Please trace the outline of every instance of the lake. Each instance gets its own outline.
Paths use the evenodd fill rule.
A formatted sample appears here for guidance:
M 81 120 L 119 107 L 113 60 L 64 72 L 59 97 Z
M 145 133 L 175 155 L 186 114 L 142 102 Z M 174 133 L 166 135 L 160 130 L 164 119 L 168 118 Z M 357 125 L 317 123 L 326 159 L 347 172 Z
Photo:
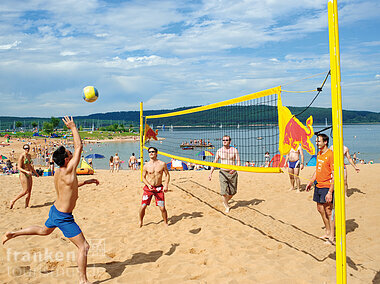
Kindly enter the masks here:
M 202 150 L 208 150 L 213 153 L 222 146 L 221 136 L 226 133 L 231 135 L 232 139 L 231 145 L 235 145 L 241 153 L 241 161 L 254 160 L 263 163 L 265 150 L 271 153 L 277 152 L 277 138 L 272 136 L 273 132 L 278 136 L 278 130 L 270 127 L 263 127 L 260 129 L 249 129 L 245 128 L 235 129 L 195 129 L 177 129 L 160 131 L 158 136 L 167 139 L 160 141 L 151 141 L 149 145 L 156 147 L 159 150 L 175 155 L 191 157 L 201 159 L 198 153 Z M 350 150 L 351 155 L 356 152 L 358 159 L 363 159 L 367 162 L 372 160 L 376 163 L 380 163 L 380 124 L 364 124 L 360 125 L 343 125 L 343 132 L 344 143 Z M 110 155 L 114 156 L 116 152 L 126 163 L 122 165 L 124 170 L 128 168 L 127 162 L 133 152 L 138 158 L 140 154 L 139 146 L 139 142 L 109 142 L 86 145 L 84 148 L 84 156 L 92 153 L 96 153 L 104 155 L 106 159 L 97 159 L 93 161 L 95 169 L 108 169 L 108 163 Z M 202 137 L 207 137 L 213 145 L 213 149 L 202 148 L 191 150 L 183 150 L 178 146 L 183 142 L 192 137 L 198 139 Z M 332 131 L 328 130 L 324 132 L 330 137 L 330 145 L 332 145 Z M 170 159 L 159 154 L 159 159 L 169 163 Z M 315 132 L 325 127 L 321 125 L 313 125 Z M 310 158 L 310 155 L 304 150 L 305 160 L 306 164 Z M 148 153 L 144 149 L 144 160 L 148 159 Z M 214 157 L 206 157 L 206 161 L 212 161 Z M 315 137 L 310 141 L 314 143 Z M 263 139 L 256 139 L 261 136 Z M 256 140 L 252 141 L 255 136 Z

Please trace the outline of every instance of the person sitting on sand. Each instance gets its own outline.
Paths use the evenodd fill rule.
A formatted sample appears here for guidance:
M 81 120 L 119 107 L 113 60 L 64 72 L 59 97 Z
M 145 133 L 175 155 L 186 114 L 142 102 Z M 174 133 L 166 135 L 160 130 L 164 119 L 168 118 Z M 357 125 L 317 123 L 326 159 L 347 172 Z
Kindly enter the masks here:
M 148 150 L 150 161 L 146 163 L 143 167 L 143 182 L 145 185 L 143 189 L 143 193 L 141 206 L 139 214 L 140 220 L 140 227 L 144 226 L 143 225 L 143 220 L 145 213 L 146 208 L 150 203 L 153 196 L 154 196 L 156 201 L 156 205 L 160 208 L 163 219 L 165 225 L 168 225 L 167 216 L 167 211 L 165 207 L 165 203 L 164 192 L 168 192 L 168 186 L 170 179 L 170 175 L 166 163 L 157 159 L 158 150 L 154 147 L 149 147 Z M 166 176 L 166 180 L 164 185 L 162 185 L 163 172 Z
M 317 209 L 321 216 L 326 230 L 326 234 L 320 238 L 327 240 L 325 241 L 335 246 L 335 222 L 332 217 L 332 213 L 334 196 L 333 167 L 334 160 L 332 151 L 328 147 L 329 137 L 324 134 L 318 134 L 316 142 L 319 150 L 317 157 L 317 161 L 316 170 L 306 187 L 306 191 L 310 191 L 312 184 L 316 181 L 314 192 L 313 199 L 317 204 Z
M 87 260 L 87 254 L 89 249 L 89 245 L 86 240 L 81 230 L 74 220 L 72 212 L 75 207 L 78 196 L 78 187 L 88 184 L 94 183 L 98 185 L 99 181 L 95 179 L 91 179 L 78 183 L 76 169 L 79 163 L 83 146 L 77 129 L 73 119 L 66 116 L 62 119 L 65 125 L 72 131 L 75 151 L 73 154 L 62 145 L 54 152 L 53 157 L 55 163 L 60 167 L 56 172 L 54 179 L 55 188 L 57 193 L 57 198 L 49 212 L 49 217 L 43 227 L 39 226 L 33 226 L 13 232 L 8 232 L 3 235 L 2 240 L 3 245 L 9 240 L 22 235 L 38 235 L 45 236 L 51 234 L 57 226 L 69 240 L 77 246 L 78 250 L 78 256 L 77 260 L 78 264 L 80 283 L 90 283 L 87 278 L 86 272 Z
M 10 203 L 10 209 L 12 209 L 16 201 L 26 195 L 25 203 L 25 207 L 26 209 L 29 205 L 31 194 L 33 182 L 32 176 L 33 172 L 38 178 L 39 176 L 38 174 L 35 170 L 32 164 L 32 159 L 30 154 L 29 153 L 30 147 L 27 143 L 23 146 L 24 152 L 19 158 L 18 161 L 18 169 L 20 173 L 19 177 L 22 188 L 22 190 Z

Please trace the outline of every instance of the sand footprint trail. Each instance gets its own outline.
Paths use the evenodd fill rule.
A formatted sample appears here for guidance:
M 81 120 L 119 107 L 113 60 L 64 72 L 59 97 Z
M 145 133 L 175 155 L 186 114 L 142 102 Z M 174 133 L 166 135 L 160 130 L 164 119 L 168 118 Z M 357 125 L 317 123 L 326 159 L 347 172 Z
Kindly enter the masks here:
M 243 202 L 232 203 L 231 211 L 226 215 L 222 207 L 218 208 L 214 206 L 215 202 L 219 195 L 219 193 L 209 188 L 191 180 L 190 180 L 173 183 L 174 186 L 189 194 L 196 199 L 229 218 L 253 229 L 259 232 L 263 235 L 271 239 L 286 245 L 291 248 L 308 255 L 318 261 L 325 261 L 329 256 L 335 252 L 335 247 L 324 244 L 324 241 L 313 235 L 293 225 L 263 213 L 248 204 L 255 204 L 255 201 L 245 203 Z M 260 202 L 258 199 L 256 202 Z

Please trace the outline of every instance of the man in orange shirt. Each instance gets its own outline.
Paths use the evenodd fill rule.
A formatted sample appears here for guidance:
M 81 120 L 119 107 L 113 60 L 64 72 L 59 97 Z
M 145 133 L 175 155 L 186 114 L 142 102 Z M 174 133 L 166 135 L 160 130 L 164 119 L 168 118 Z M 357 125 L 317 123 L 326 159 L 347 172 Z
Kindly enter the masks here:
M 313 199 L 317 204 L 317 209 L 321 216 L 325 226 L 326 232 L 321 238 L 326 240 L 329 244 L 335 245 L 335 231 L 334 233 L 335 226 L 335 222 L 332 217 L 333 204 L 334 194 L 333 171 L 333 153 L 328 147 L 329 137 L 324 134 L 318 134 L 316 142 L 319 150 L 317 158 L 317 163 L 316 170 L 312 178 L 305 188 L 308 192 L 311 188 L 312 184 L 316 181 Z

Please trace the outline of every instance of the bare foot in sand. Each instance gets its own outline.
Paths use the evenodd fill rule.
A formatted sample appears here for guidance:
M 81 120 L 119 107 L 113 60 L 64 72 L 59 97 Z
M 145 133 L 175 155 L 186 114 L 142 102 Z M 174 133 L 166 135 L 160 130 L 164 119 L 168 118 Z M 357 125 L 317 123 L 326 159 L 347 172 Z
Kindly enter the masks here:
M 228 205 L 224 204 L 225 209 L 225 213 L 229 213 L 230 209 L 230 207 Z
M 326 233 L 325 235 L 318 237 L 323 240 L 327 240 L 329 237 Z
M 143 222 L 140 221 L 139 223 L 139 227 L 140 229 L 143 225 Z
M 230 209 L 230 208 L 227 202 L 226 202 L 224 199 L 223 204 L 225 208 L 225 213 L 229 213 Z
M 334 239 L 332 239 L 328 238 L 325 243 L 325 244 L 329 244 L 335 246 L 335 242 Z
M 288 191 L 291 191 L 295 189 L 292 187 L 291 188 L 290 187 Z
M 10 232 L 6 232 L 2 237 L 2 244 L 4 245 L 6 242 L 14 237 L 13 235 L 14 234 Z

